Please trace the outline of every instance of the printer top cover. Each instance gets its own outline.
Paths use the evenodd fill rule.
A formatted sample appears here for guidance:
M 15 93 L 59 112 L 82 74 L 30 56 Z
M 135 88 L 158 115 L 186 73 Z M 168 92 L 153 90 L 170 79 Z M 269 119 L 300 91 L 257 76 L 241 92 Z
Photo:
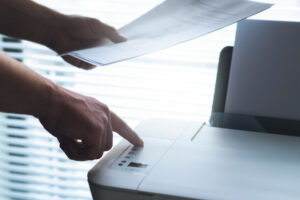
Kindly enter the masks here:
M 254 199 L 258 200 L 277 199 L 299 199 L 300 193 L 300 138 L 295 137 L 260 133 L 209 127 L 198 122 L 192 122 L 160 120 L 149 120 L 140 124 L 136 129 L 142 136 L 145 141 L 145 148 L 135 148 L 125 140 L 120 143 L 110 152 L 90 171 L 88 176 L 89 182 L 97 187 L 109 188 L 113 190 L 123 190 L 142 193 L 177 197 L 189 199 L 222 199 L 227 200 Z

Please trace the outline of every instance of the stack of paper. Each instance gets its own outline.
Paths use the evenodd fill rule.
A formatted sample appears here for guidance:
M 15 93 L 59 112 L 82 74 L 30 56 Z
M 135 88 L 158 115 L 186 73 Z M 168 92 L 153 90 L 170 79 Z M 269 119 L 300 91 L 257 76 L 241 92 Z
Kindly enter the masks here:
M 243 0 L 167 0 L 147 13 L 119 30 L 120 33 L 129 40 L 122 43 L 109 43 L 105 45 L 95 47 L 71 52 L 67 54 L 95 65 L 106 65 L 132 58 L 153 52 L 193 39 L 217 30 L 260 12 L 271 7 L 272 4 L 261 3 Z

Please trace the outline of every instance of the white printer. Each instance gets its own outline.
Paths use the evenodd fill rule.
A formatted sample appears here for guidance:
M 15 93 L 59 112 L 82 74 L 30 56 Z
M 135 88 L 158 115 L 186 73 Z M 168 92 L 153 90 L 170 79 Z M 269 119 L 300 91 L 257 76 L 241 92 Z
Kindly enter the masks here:
M 233 47 L 227 47 L 221 52 L 213 108 L 209 126 L 201 122 L 165 120 L 161 119 L 147 120 L 138 125 L 135 130 L 145 140 L 145 146 L 141 148 L 134 147 L 125 140 L 117 145 L 89 171 L 88 178 L 92 195 L 94 200 L 180 200 L 184 199 L 219 200 L 300 200 L 300 194 L 300 60 L 300 23 L 292 22 L 258 21 L 248 20 L 239 23 L 237 33 L 233 56 L 232 56 Z

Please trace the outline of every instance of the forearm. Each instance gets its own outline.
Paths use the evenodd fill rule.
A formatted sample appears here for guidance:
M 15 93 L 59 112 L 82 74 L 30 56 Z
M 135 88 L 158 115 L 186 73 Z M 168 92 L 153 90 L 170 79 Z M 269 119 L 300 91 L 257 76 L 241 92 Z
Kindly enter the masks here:
M 56 85 L 47 79 L 39 75 L 15 60 L 11 58 L 2 52 L 0 52 L 0 92 L 1 96 L 0 101 L 0 111 L 5 112 L 23 114 L 33 115 L 39 118 L 48 109 L 53 105 L 55 93 L 59 89 Z
M 60 23 L 64 17 L 64 15 L 33 2 L 30 0 L 0 0 L 0 33 L 17 38 L 24 39 L 43 44 L 48 46 L 52 39 L 54 34 L 59 30 Z

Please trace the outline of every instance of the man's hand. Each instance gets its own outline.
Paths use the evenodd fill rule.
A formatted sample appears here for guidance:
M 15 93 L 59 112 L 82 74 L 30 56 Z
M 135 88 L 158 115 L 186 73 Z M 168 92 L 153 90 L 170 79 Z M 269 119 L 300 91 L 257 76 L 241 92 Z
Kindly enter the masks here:
M 103 152 L 110 149 L 112 145 L 112 131 L 116 132 L 133 144 L 137 146 L 143 146 L 143 142 L 131 128 L 105 105 L 93 98 L 84 96 L 70 91 L 58 86 L 26 67 L 21 63 L 0 52 L 0 91 L 1 95 L 0 102 L 0 111 L 12 113 L 25 114 L 32 115 L 38 118 L 44 127 L 59 140 L 61 147 L 70 159 L 77 160 L 89 160 L 101 157 Z
M 64 16 L 59 23 L 60 25 L 58 29 L 57 33 L 52 35 L 48 46 L 55 51 L 60 54 L 75 50 L 86 48 L 97 43 L 101 43 L 105 38 L 113 42 L 117 43 L 126 41 L 126 39 L 118 33 L 116 29 L 99 21 L 98 19 L 76 16 Z M 84 69 L 90 69 L 94 67 L 93 65 L 87 63 L 70 56 L 63 56 L 64 60 L 71 64 Z
M 111 149 L 113 140 L 112 131 L 115 131 L 134 145 L 139 146 L 143 146 L 143 142 L 135 132 L 120 118 L 116 114 L 109 110 L 107 106 L 93 98 L 74 93 L 60 87 L 60 95 L 54 98 L 58 100 L 49 109 L 44 115 L 39 118 L 44 128 L 59 140 L 61 148 L 70 159 L 80 161 L 97 159 L 101 157 L 104 151 Z
M 59 54 L 65 53 L 74 50 L 83 49 L 99 43 L 105 39 L 116 43 L 126 41 L 126 38 L 122 37 L 114 28 L 103 23 L 96 19 L 77 16 L 71 16 L 60 13 L 43 6 L 30 0 L 0 0 L 0 33 L 14 37 L 28 40 L 42 44 L 54 50 Z M 90 69 L 94 67 L 92 65 L 69 56 L 63 56 L 64 59 L 71 64 L 84 69 Z
M 118 132 L 122 136 L 133 144 L 139 146 L 143 146 L 143 142 L 130 127 L 114 113 L 109 110 L 107 106 L 92 98 L 83 96 L 64 89 L 58 86 L 26 67 L 21 63 L 0 52 L 0 111 L 12 113 L 25 114 L 32 115 L 38 118 L 44 127 L 53 135 L 58 138 L 61 147 L 69 158 L 76 160 L 89 160 L 101 157 L 103 152 L 110 149 L 112 145 L 112 131 Z M 96 42 L 100 42 L 104 39 L 108 39 L 114 42 L 121 42 L 127 40 L 119 35 L 115 29 L 95 19 L 65 15 L 49 9 L 30 0 L 2 0 L 0 8 L 0 33 L 14 37 L 24 39 L 43 44 L 51 48 L 60 54 L 65 52 L 90 46 Z M 64 57 L 65 60 L 72 64 L 82 68 L 88 69 L 93 66 L 70 57 Z

